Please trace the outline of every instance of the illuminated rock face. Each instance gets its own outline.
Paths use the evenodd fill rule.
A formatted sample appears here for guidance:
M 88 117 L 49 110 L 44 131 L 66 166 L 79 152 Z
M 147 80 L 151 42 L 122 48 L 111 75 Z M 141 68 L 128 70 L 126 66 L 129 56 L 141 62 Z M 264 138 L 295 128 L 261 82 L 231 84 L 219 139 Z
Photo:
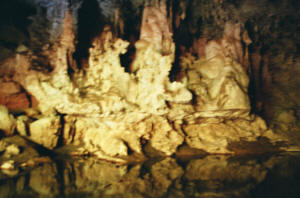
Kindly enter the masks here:
M 12 115 L 10 115 L 8 110 L 5 106 L 1 105 L 0 106 L 0 132 L 1 136 L 5 136 L 12 135 L 14 131 L 15 127 L 15 121 Z
M 205 47 L 201 57 L 197 58 L 190 56 L 182 57 L 183 74 L 183 82 L 170 82 L 169 75 L 174 59 L 175 46 L 172 40 L 172 31 L 169 27 L 165 3 L 145 7 L 143 15 L 140 40 L 135 43 L 136 53 L 130 69 L 130 73 L 125 72 L 121 65 L 119 55 L 125 53 L 129 43 L 113 36 L 109 26 L 105 26 L 102 34 L 93 41 L 88 62 L 88 67 L 78 70 L 72 58 L 75 37 L 72 28 L 72 17 L 67 12 L 64 21 L 63 32 L 58 42 L 49 48 L 45 47 L 43 54 L 49 58 L 53 71 L 47 74 L 31 69 L 30 64 L 30 58 L 20 55 L 16 55 L 16 61 L 20 66 L 13 79 L 18 82 L 37 99 L 39 111 L 44 115 L 36 121 L 18 118 L 21 135 L 29 134 L 30 139 L 48 148 L 55 148 L 62 137 L 62 143 L 80 146 L 78 154 L 91 153 L 103 159 L 121 162 L 126 161 L 129 155 L 144 156 L 146 146 L 161 155 L 171 155 L 175 153 L 180 145 L 185 144 L 192 148 L 200 149 L 210 153 L 232 153 L 228 146 L 231 142 L 248 141 L 256 141 L 258 137 L 266 136 L 273 142 L 281 140 L 268 130 L 262 118 L 249 116 L 250 106 L 247 91 L 249 81 L 246 71 L 242 64 L 247 57 L 241 50 L 241 33 L 239 25 L 227 24 L 223 38 L 219 41 L 209 41 Z M 74 70 L 74 75 L 69 75 L 68 70 L 71 66 Z M 29 125 L 29 132 L 24 131 L 24 125 Z M 61 116 L 60 120 L 57 114 Z
M 215 112 L 221 116 L 227 114 L 224 112 L 234 110 L 248 112 L 250 109 L 250 104 L 247 92 L 249 81 L 245 68 L 241 64 L 242 49 L 241 44 L 242 41 L 240 37 L 234 38 L 236 33 L 240 36 L 240 27 L 229 23 L 225 25 L 224 36 L 220 41 L 211 41 L 201 47 L 205 49 L 203 55 L 198 60 L 191 56 L 183 57 L 182 63 L 185 67 L 187 80 L 189 89 L 193 91 L 197 97 L 196 98 L 196 111 Z M 217 115 L 212 112 L 213 117 Z

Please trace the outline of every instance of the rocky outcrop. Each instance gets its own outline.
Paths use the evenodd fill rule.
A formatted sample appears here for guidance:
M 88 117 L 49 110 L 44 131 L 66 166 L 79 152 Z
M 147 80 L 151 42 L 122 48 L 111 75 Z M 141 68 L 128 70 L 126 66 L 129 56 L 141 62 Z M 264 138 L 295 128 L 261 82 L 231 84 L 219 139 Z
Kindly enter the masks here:
M 102 32 L 92 39 L 88 60 L 80 60 L 87 63 L 81 65 L 74 59 L 76 36 L 74 29 L 74 16 L 68 11 L 64 12 L 61 34 L 51 45 L 44 45 L 38 56 L 32 51 L 17 54 L 6 61 L 12 78 L 3 84 L 12 88 L 1 91 L 11 95 L 25 89 L 27 98 L 34 97 L 38 102 L 37 111 L 33 113 L 26 109 L 17 119 L 17 129 L 21 135 L 49 149 L 53 149 L 64 144 L 71 144 L 80 148 L 72 154 L 93 154 L 103 159 L 120 162 L 125 162 L 134 158 L 142 159 L 147 156 L 173 155 L 183 145 L 209 153 L 220 153 L 224 154 L 237 152 L 230 145 L 243 141 L 248 142 L 255 142 L 264 137 L 274 147 L 286 139 L 274 134 L 259 116 L 250 115 L 251 107 L 248 93 L 250 64 L 248 47 L 251 41 L 242 22 L 234 22 L 222 16 L 217 23 L 223 28 L 218 37 L 211 39 L 206 33 L 193 41 L 193 46 L 182 46 L 182 51 L 178 53 L 173 39 L 172 18 L 172 6 L 164 1 L 146 2 L 144 7 L 139 40 L 135 42 L 135 53 L 126 71 L 120 60 L 120 55 L 124 55 L 132 44 L 118 37 L 111 25 L 105 25 Z M 179 59 L 179 74 L 178 81 L 171 82 L 169 77 L 175 60 Z M 179 19 L 175 15 L 176 20 L 184 20 L 184 12 Z M 180 21 L 176 21 L 175 27 L 180 27 Z M 47 60 L 39 65 L 40 59 Z
M 211 41 L 201 45 L 197 51 L 203 51 L 199 54 L 197 59 L 191 55 L 183 56 L 181 61 L 182 69 L 186 71 L 186 79 L 188 84 L 188 88 L 196 95 L 196 102 L 195 107 L 197 111 L 210 112 L 214 112 L 213 115 L 216 116 L 215 112 L 226 111 L 231 111 L 235 110 L 243 112 L 249 112 L 251 107 L 250 106 L 249 98 L 247 93 L 248 89 L 249 79 L 247 75 L 246 70 L 243 65 L 243 60 L 248 58 L 246 54 L 243 53 L 241 45 L 243 41 L 241 37 L 242 32 L 241 32 L 239 24 L 235 24 L 227 23 L 224 32 L 224 37 L 217 41 Z M 222 116 L 221 112 L 218 116 Z
M 57 146 L 59 136 L 60 128 L 61 128 L 60 123 L 60 118 L 58 117 L 46 117 L 44 118 L 40 118 L 40 119 L 29 124 L 29 138 L 33 141 L 47 148 L 52 149 Z

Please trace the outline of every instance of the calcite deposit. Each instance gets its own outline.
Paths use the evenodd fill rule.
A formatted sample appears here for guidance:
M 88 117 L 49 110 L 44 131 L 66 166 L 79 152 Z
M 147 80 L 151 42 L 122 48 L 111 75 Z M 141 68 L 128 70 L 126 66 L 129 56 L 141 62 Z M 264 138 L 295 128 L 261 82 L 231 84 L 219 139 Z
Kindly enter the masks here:
M 141 159 L 152 154 L 167 156 L 175 154 L 179 147 L 183 145 L 209 153 L 218 153 L 225 154 L 235 152 L 228 147 L 232 143 L 243 141 L 248 142 L 254 142 L 263 137 L 267 138 L 273 145 L 285 140 L 274 134 L 266 125 L 263 119 L 256 115 L 250 115 L 251 108 L 248 93 L 249 78 L 248 73 L 248 53 L 247 48 L 251 41 L 241 24 L 229 21 L 225 24 L 223 36 L 217 40 L 205 41 L 197 48 L 198 56 L 187 51 L 180 56 L 181 81 L 170 82 L 169 76 L 175 57 L 175 44 L 173 40 L 172 26 L 166 3 L 162 0 L 144 7 L 139 40 L 134 43 L 136 51 L 127 73 L 120 61 L 120 55 L 125 54 L 130 43 L 116 36 L 111 29 L 111 25 L 105 25 L 101 34 L 94 38 L 90 48 L 87 66 L 80 67 L 79 63 L 74 60 L 76 38 L 73 26 L 73 18 L 69 12 L 64 13 L 63 30 L 58 40 L 52 45 L 44 45 L 41 54 L 49 60 L 48 69 L 40 70 L 32 67 L 32 63 L 38 59 L 31 51 L 26 54 L 16 54 L 11 61 L 18 67 L 13 76 L 13 81 L 19 83 L 11 86 L 10 92 L 17 93 L 22 86 L 28 95 L 32 95 L 38 102 L 37 111 L 31 113 L 27 110 L 16 119 L 17 127 L 19 134 L 49 149 L 71 144 L 79 148 L 72 154 L 92 154 L 102 159 L 119 162 L 125 162 L 133 157 Z M 12 132 L 14 124 L 2 127 L 4 131 Z

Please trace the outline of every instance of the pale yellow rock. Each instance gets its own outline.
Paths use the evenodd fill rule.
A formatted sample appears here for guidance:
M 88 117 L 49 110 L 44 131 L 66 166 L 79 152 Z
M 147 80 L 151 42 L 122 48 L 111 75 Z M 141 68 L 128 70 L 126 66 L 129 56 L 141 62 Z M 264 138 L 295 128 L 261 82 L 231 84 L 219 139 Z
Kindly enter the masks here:
M 185 142 L 191 147 L 204 150 L 211 153 L 231 153 L 227 149 L 228 143 L 241 140 L 254 141 L 261 136 L 276 138 L 260 117 L 251 118 L 249 114 L 250 110 L 250 104 L 247 91 L 249 82 L 246 61 L 248 57 L 244 53 L 241 43 L 243 38 L 248 44 L 251 42 L 245 33 L 241 31 L 241 25 L 229 23 L 225 24 L 224 37 L 217 41 L 204 42 L 206 46 L 202 46 L 201 51 L 202 56 L 198 59 L 190 54 L 180 58 L 182 67 L 183 82 L 170 82 L 169 75 L 174 61 L 175 49 L 165 1 L 157 2 L 152 5 L 146 5 L 142 20 L 140 38 L 135 44 L 136 52 L 129 69 L 126 73 L 120 61 L 120 55 L 126 53 L 129 42 L 114 37 L 109 25 L 105 26 L 103 32 L 92 41 L 92 46 L 89 50 L 89 58 L 81 70 L 74 69 L 74 74 L 70 77 L 68 73 L 68 67 L 75 67 L 71 63 L 73 53 L 75 49 L 75 35 L 72 28 L 72 16 L 67 13 L 64 21 L 63 32 L 59 40 L 50 49 L 43 52 L 50 60 L 53 71 L 47 74 L 30 69 L 31 59 L 19 54 L 14 58 L 19 70 L 13 79 L 19 83 L 39 101 L 38 109 L 44 117 L 34 116 L 38 120 L 29 124 L 30 139 L 48 148 L 52 149 L 57 145 L 58 135 L 62 135 L 63 143 L 79 146 L 78 153 L 84 154 L 91 153 L 105 160 L 124 162 L 124 158 L 132 152 L 140 155 L 144 154 L 143 147 L 146 141 L 155 150 L 166 155 L 173 155 L 179 146 Z M 26 118 L 19 117 L 17 123 L 19 134 L 26 135 Z M 64 127 L 60 126 L 60 118 L 55 116 L 57 112 L 64 115 Z
M 167 120 L 160 117 L 154 117 L 153 120 L 153 129 L 151 132 L 152 136 L 150 140 L 151 146 L 155 149 L 162 152 L 166 155 L 172 155 L 176 150 L 178 146 L 182 144 L 184 139 L 182 135 L 179 132 L 175 131 Z
M 195 92 L 197 97 L 197 111 L 204 111 L 229 110 L 234 110 L 238 109 L 243 110 L 250 110 L 250 106 L 249 99 L 247 94 L 248 84 L 248 78 L 246 74 L 241 65 L 231 59 L 223 57 L 220 54 L 205 60 L 200 60 L 194 64 L 196 65 L 191 66 L 192 69 L 188 71 L 188 83 L 189 88 Z M 210 44 L 212 45 L 208 45 L 207 50 L 213 50 L 214 43 Z M 211 51 L 206 53 L 212 53 Z
M 246 111 L 250 112 L 250 105 L 249 98 L 247 93 L 249 81 L 246 71 L 242 64 L 244 58 L 242 55 L 241 39 L 240 34 L 241 30 L 239 24 L 234 24 L 228 23 L 225 25 L 224 36 L 220 41 L 209 41 L 204 48 L 204 56 L 197 60 L 194 56 L 189 55 L 181 58 L 181 64 L 188 69 L 186 74 L 187 76 L 187 82 L 189 89 L 195 93 L 196 97 L 196 110 L 201 112 L 201 117 L 226 116 L 232 111 L 236 113 Z
M 139 43 L 137 43 L 137 49 L 136 58 L 134 62 L 133 61 L 133 66 L 136 70 L 138 82 L 137 87 L 137 98 L 136 103 L 138 103 L 141 109 L 148 112 L 157 114 L 166 113 L 166 101 L 176 102 L 181 103 L 185 103 L 191 101 L 192 97 L 191 93 L 187 91 L 183 84 L 175 82 L 170 84 L 168 77 L 169 72 L 171 68 L 173 59 L 172 55 L 164 56 L 156 51 L 154 46 L 150 43 L 145 43 L 145 46 L 141 47 Z
M 227 150 L 228 140 L 226 137 L 226 135 L 234 133 L 235 131 L 223 124 L 207 124 L 203 123 L 205 124 L 191 124 L 185 127 L 184 128 L 185 131 L 187 135 L 185 139 L 186 143 L 192 148 L 194 148 L 201 149 L 210 153 L 229 153 L 231 152 Z
M 26 108 L 28 109 L 24 109 L 24 111 L 28 117 L 37 118 L 42 115 L 40 113 L 37 109 L 31 108 Z
M 104 154 L 106 154 L 113 157 L 126 156 L 128 155 L 127 151 L 128 151 L 127 147 L 123 141 L 123 140 L 118 137 L 119 136 L 114 136 L 114 134 L 110 134 L 110 131 L 105 128 L 101 128 L 97 130 L 98 129 L 91 128 L 86 131 L 86 134 L 84 139 L 82 140 L 85 142 L 86 148 L 90 151 L 95 152 L 99 150 L 103 150 Z
M 132 113 L 128 115 L 117 115 L 108 117 L 98 118 L 79 117 L 75 118 L 69 117 L 65 118 L 65 122 L 70 120 L 71 124 L 65 124 L 69 129 L 64 131 L 66 135 L 66 141 L 70 141 L 69 136 L 74 144 L 78 144 L 83 143 L 85 148 L 88 152 L 96 154 L 100 158 L 107 158 L 127 156 L 129 149 L 137 154 L 143 154 L 141 139 L 145 139 L 150 141 L 152 147 L 166 155 L 170 155 L 174 153 L 179 145 L 183 143 L 183 134 L 174 130 L 167 120 L 158 116 L 150 117 L 146 114 Z M 73 124 L 75 126 L 71 129 L 68 127 Z M 74 136 L 67 135 L 73 133 Z
M 29 132 L 30 134 L 29 139 L 49 149 L 52 149 L 57 145 L 58 141 L 59 134 L 61 126 L 60 121 L 60 117 L 56 116 L 51 116 L 53 117 L 45 117 L 33 122 L 29 124 Z
M 197 123 L 184 126 L 184 130 L 187 135 L 185 138 L 186 142 L 190 147 L 194 148 L 201 149 L 209 153 L 230 153 L 232 152 L 226 148 L 232 142 L 237 142 L 242 139 L 245 141 L 256 141 L 258 137 L 266 136 L 267 137 L 271 137 L 272 132 L 268 130 L 264 122 L 261 118 L 257 117 L 256 116 L 255 120 L 237 119 L 230 120 L 228 119 L 220 120 L 212 118 L 198 120 Z M 270 133 L 270 136 L 265 134 Z
M 15 120 L 13 116 L 14 115 L 9 114 L 9 112 L 7 108 L 5 106 L 1 105 L 0 106 L 0 129 L 1 133 L 5 133 L 2 135 L 9 136 L 7 135 L 12 135 L 14 131 L 16 125 Z
M 0 168 L 3 170 L 11 170 L 15 168 L 14 165 L 15 162 L 12 160 L 8 160 L 10 161 L 7 161 L 1 164 Z
M 18 132 L 21 136 L 28 136 L 26 135 L 30 132 L 28 132 L 26 126 L 29 119 L 27 116 L 23 115 L 18 117 L 17 116 L 16 124 L 16 128 Z
M 8 146 L 7 147 L 5 151 L 4 155 L 8 156 L 17 155 L 20 153 L 20 150 L 17 145 L 13 144 L 12 144 Z
M 111 157 L 123 157 L 128 155 L 128 148 L 136 153 L 142 154 L 142 150 L 140 141 L 140 137 L 147 133 L 151 130 L 151 124 L 143 121 L 147 116 L 146 114 L 137 114 L 133 113 L 128 115 L 118 115 L 109 117 L 99 118 L 94 118 L 80 117 L 76 118 L 75 128 L 75 132 L 76 136 L 72 138 L 76 141 L 81 138 L 84 145 L 86 149 L 91 153 L 95 153 L 103 158 L 106 156 Z

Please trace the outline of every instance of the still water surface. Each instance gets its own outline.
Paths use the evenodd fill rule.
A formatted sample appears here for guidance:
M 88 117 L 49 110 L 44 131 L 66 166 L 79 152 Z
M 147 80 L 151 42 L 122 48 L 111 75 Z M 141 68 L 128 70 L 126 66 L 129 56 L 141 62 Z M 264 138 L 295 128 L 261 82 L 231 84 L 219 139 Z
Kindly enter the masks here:
M 93 197 L 114 198 L 118 197 L 125 198 L 157 198 L 161 197 L 176 198 L 192 197 L 199 198 L 269 198 L 300 198 L 300 153 L 282 153 L 273 155 L 236 157 L 228 156 L 210 156 L 188 159 L 164 158 L 146 162 L 141 164 L 123 165 L 118 165 L 90 158 L 82 159 L 57 159 L 50 163 L 44 163 L 39 166 L 26 171 L 20 171 L 16 176 L 9 176 L 3 173 L 0 176 L 0 197 Z

